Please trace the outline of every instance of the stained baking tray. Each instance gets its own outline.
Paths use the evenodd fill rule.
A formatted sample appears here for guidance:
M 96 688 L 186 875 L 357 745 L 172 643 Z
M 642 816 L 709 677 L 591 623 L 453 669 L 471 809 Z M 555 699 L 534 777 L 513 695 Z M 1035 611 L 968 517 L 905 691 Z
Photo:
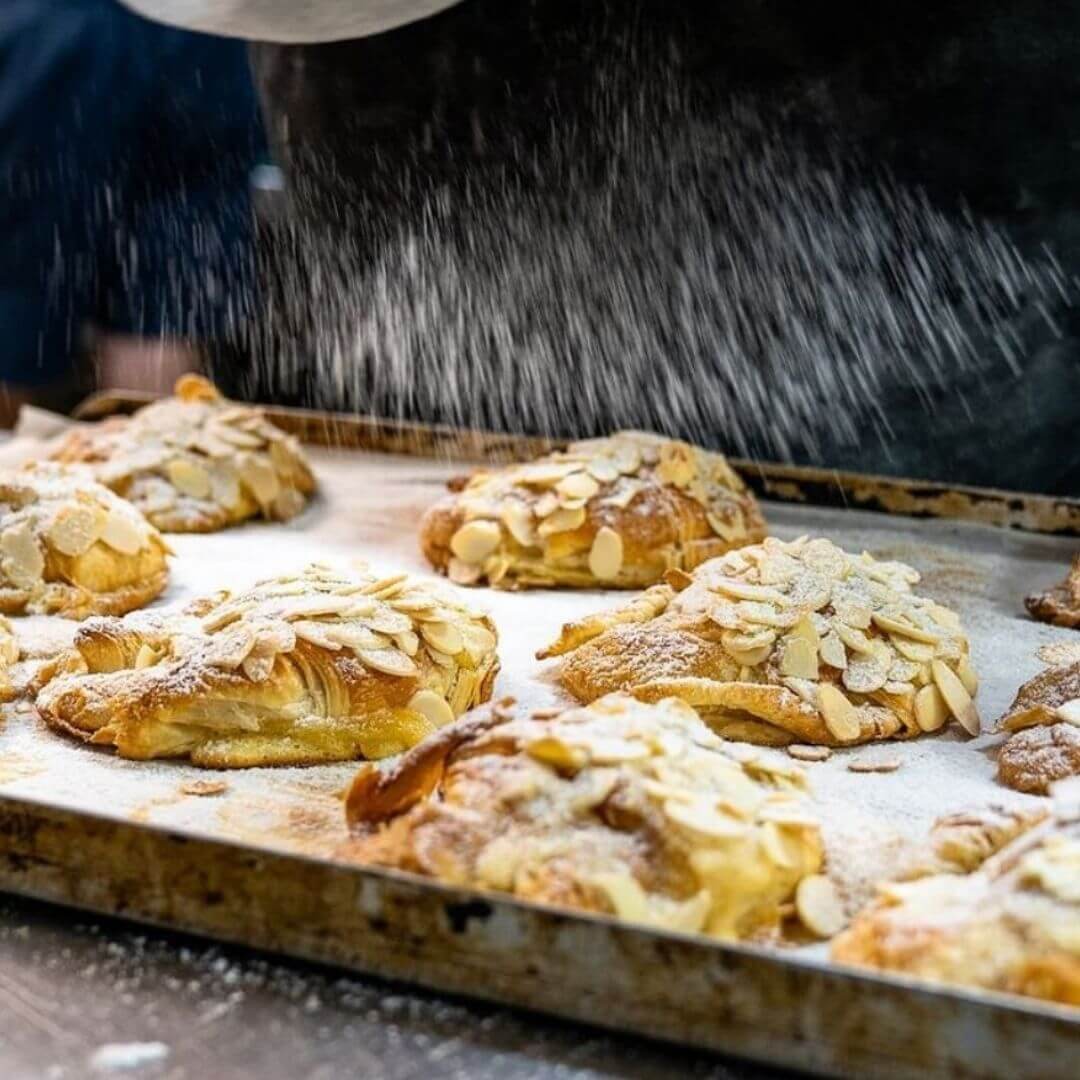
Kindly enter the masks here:
M 1080 1012 L 1001 995 L 977 993 L 834 967 L 822 951 L 721 945 L 698 936 L 667 933 L 334 861 L 345 830 L 339 794 L 355 770 L 353 765 L 211 774 L 184 764 L 126 762 L 51 734 L 27 710 L 12 710 L 0 730 L 0 887 L 21 894 L 164 925 L 420 984 L 815 1072 L 855 1076 L 1074 1077 L 1080 1036 Z M 925 591 L 959 608 L 971 632 L 976 666 L 985 674 L 979 702 L 988 719 L 1002 712 L 1020 682 L 1038 670 L 1036 648 L 1076 636 L 1023 617 L 1022 595 L 1059 577 L 1080 533 L 1080 502 L 739 461 L 738 468 L 767 500 L 766 513 L 779 536 L 824 532 L 842 544 L 912 561 L 923 571 Z M 324 494 L 299 520 L 286 526 L 255 525 L 207 537 L 175 537 L 174 580 L 165 602 L 322 556 L 349 555 L 423 572 L 414 531 L 420 513 L 464 462 L 534 452 L 540 441 L 290 410 L 270 410 L 275 419 L 311 442 Z M 853 889 L 875 877 L 899 843 L 920 836 L 941 809 L 1024 799 L 995 785 L 990 749 L 952 732 L 886 748 L 904 763 L 893 775 L 853 775 L 844 768 L 852 757 L 883 754 L 880 746 L 845 751 L 809 771 L 822 807 L 830 856 Z M 558 688 L 530 654 L 562 621 L 611 602 L 600 593 L 477 594 L 504 630 L 501 693 L 513 693 L 527 705 L 557 701 Z M 81 415 L 101 417 L 142 403 L 132 395 L 105 395 L 85 403 Z M 58 629 L 54 621 L 28 620 L 22 627 L 29 641 Z M 193 782 L 223 777 L 225 792 L 199 796 Z

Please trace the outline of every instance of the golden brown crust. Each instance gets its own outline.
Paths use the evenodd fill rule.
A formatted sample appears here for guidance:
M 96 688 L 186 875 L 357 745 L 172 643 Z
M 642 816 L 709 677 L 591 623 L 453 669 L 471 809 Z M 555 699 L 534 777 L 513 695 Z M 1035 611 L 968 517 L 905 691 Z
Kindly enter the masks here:
M 1041 824 L 1030 818 L 1013 824 L 998 840 L 968 849 L 968 865 L 880 887 L 880 897 L 857 917 L 850 928 L 832 942 L 832 957 L 838 962 L 896 971 L 929 979 L 1036 997 L 1080 1006 L 1080 823 L 1073 813 L 1061 809 Z
M 79 620 L 94 614 L 124 614 L 147 604 L 162 592 L 168 580 L 166 557 L 169 551 L 158 531 L 129 504 L 98 483 L 82 468 L 40 464 L 0 477 L 0 612 L 7 614 L 54 614 Z
M 1071 566 L 1063 582 L 1044 593 L 1029 595 L 1025 602 L 1029 613 L 1038 620 L 1068 628 L 1080 628 L 1080 552 L 1073 559 Z
M 724 938 L 759 938 L 777 935 L 798 886 L 821 870 L 822 846 L 817 824 L 799 801 L 804 774 L 793 766 L 762 761 L 726 746 L 703 726 L 692 710 L 674 698 L 648 706 L 623 695 L 612 695 L 590 706 L 552 715 L 517 715 L 509 701 L 463 719 L 420 744 L 387 770 L 361 769 L 350 791 L 345 810 L 355 838 L 339 853 L 345 858 L 432 876 L 455 885 L 510 892 L 521 897 Z
M 97 744 L 111 745 L 127 758 L 190 757 L 193 763 L 217 767 L 292 764 L 380 757 L 403 751 L 472 706 L 489 698 L 498 668 L 495 628 L 486 617 L 473 613 L 448 592 L 401 575 L 386 578 L 312 565 L 299 575 L 265 581 L 236 596 L 224 593 L 190 605 L 183 613 L 148 612 L 122 619 L 99 619 L 86 623 L 76 636 L 75 651 L 49 667 L 37 696 L 37 709 L 51 726 Z
M 18 661 L 20 657 L 20 649 L 12 627 L 6 618 L 0 615 L 0 703 L 12 700 L 16 695 L 16 690 L 12 682 L 9 670 L 10 665 Z
M 1080 773 L 1080 660 L 1062 665 L 1050 667 L 1021 686 L 1009 710 L 999 721 L 999 728 L 1009 734 L 998 755 L 998 777 L 1001 782 L 1017 790 L 1035 794 L 1046 794 L 1052 784 Z
M 979 730 L 972 698 L 977 682 L 968 659 L 968 643 L 955 614 L 910 592 L 919 576 L 907 566 L 848 555 L 828 541 L 803 538 L 787 544 L 772 538 L 706 563 L 691 574 L 672 572 L 666 585 L 657 586 L 620 608 L 566 625 L 557 641 L 539 652 L 538 657 L 564 656 L 559 680 L 578 699 L 586 702 L 621 689 L 649 702 L 674 695 L 694 706 L 715 731 L 729 738 L 775 746 L 794 742 L 837 745 L 911 736 L 938 729 L 954 714 L 970 732 Z
M 763 538 L 767 529 L 755 499 L 721 455 L 646 433 L 622 432 L 607 438 L 580 442 L 530 463 L 477 473 L 425 514 L 419 536 L 424 554 L 435 567 L 463 585 L 485 582 L 502 589 L 550 586 L 632 588 L 652 585 L 671 567 L 691 568 L 731 549 Z
M 228 402 L 204 378 L 187 374 L 176 383 L 175 396 L 148 405 L 129 418 L 111 418 L 96 425 L 72 431 L 53 457 L 60 461 L 85 463 L 102 483 L 133 503 L 156 526 L 164 532 L 212 532 L 258 516 L 286 521 L 301 511 L 315 487 L 315 479 L 296 440 L 273 425 L 258 408 Z

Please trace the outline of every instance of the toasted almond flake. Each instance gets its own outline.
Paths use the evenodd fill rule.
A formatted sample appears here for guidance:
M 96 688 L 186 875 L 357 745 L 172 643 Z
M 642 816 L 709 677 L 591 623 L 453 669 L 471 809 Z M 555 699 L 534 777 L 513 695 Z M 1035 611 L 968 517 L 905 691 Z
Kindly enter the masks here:
M 858 654 L 873 654 L 873 648 L 870 638 L 860 630 L 849 626 L 842 621 L 834 618 L 831 622 L 832 630 L 847 648 Z M 853 662 L 849 658 L 849 663 Z
M 847 666 L 847 656 L 844 644 L 835 633 L 830 632 L 823 636 L 819 647 L 820 659 L 835 669 L 844 670 Z
M 768 602 L 783 608 L 789 606 L 790 602 L 787 596 L 778 590 L 769 586 L 764 586 L 729 578 L 720 578 L 711 585 L 713 590 L 735 599 Z
M 412 620 L 405 614 L 398 612 L 387 606 L 382 606 L 366 618 L 367 625 L 373 630 L 379 633 L 392 636 L 410 631 L 412 627 Z
M 824 683 L 819 686 L 818 695 L 818 706 L 827 729 L 839 741 L 850 741 L 858 737 L 861 730 L 856 709 L 841 691 L 832 684 Z
M 934 658 L 934 649 L 931 644 L 912 641 L 900 636 L 894 636 L 891 643 L 895 649 L 906 659 L 918 664 L 927 664 Z
M 972 697 L 977 693 L 978 687 L 978 677 L 971 663 L 968 654 L 963 654 L 958 662 L 956 672 L 960 680 L 963 684 L 965 688 Z
M 833 755 L 829 747 L 814 745 L 792 744 L 786 747 L 787 754 L 797 760 L 811 762 L 818 762 L 825 761 Z
M 180 791 L 184 794 L 199 797 L 214 797 L 225 793 L 228 789 L 228 784 L 222 780 L 193 780 L 181 784 Z
M 525 548 L 536 546 L 537 542 L 537 536 L 532 513 L 528 507 L 520 503 L 510 502 L 501 508 L 500 519 L 516 543 Z
M 898 759 L 891 758 L 889 759 L 881 759 L 857 760 L 847 763 L 847 770 L 854 773 L 890 773 L 900 769 L 901 763 Z
M 101 531 L 100 539 L 115 551 L 127 555 L 135 555 L 145 546 L 150 535 L 149 529 L 145 523 L 140 521 L 131 514 L 112 508 L 108 513 Z
M 915 625 L 908 621 L 876 610 L 872 616 L 872 620 L 879 628 L 900 636 L 909 638 L 915 641 L 930 644 L 935 644 L 940 641 L 942 636 Z
M 669 799 L 663 805 L 663 812 L 670 821 L 687 829 L 715 839 L 736 839 L 746 834 L 746 826 L 737 820 L 714 809 L 702 800 L 687 802 L 680 799 Z
M 853 693 L 869 694 L 881 689 L 887 681 L 889 668 L 874 655 L 858 654 L 851 658 L 840 678 L 844 686 Z
M 455 656 L 463 650 L 464 645 L 461 633 L 452 624 L 445 622 L 423 622 L 420 627 L 422 637 L 437 650 L 449 656 Z
M 18 589 L 34 588 L 41 581 L 44 568 L 44 558 L 34 534 L 30 522 L 25 520 L 4 530 L 0 537 L 0 569 L 5 577 Z
M 612 484 L 618 479 L 619 470 L 609 458 L 598 458 L 589 462 L 587 469 L 588 473 L 600 484 Z
M 537 462 L 519 467 L 515 474 L 515 481 L 524 485 L 535 487 L 553 487 L 560 481 L 572 473 L 579 471 L 580 466 L 573 462 Z
M 574 531 L 584 524 L 586 517 L 586 512 L 584 508 L 575 509 L 559 509 L 547 516 L 538 527 L 538 536 L 545 537 L 562 532 Z
M 260 449 L 263 445 L 263 440 L 256 435 L 225 423 L 219 423 L 213 425 L 212 431 L 216 437 L 240 449 Z
M 450 548 L 455 557 L 466 563 L 479 564 L 498 547 L 501 536 L 500 528 L 495 522 L 484 520 L 473 520 L 460 527 L 453 535 L 450 541 Z
M 531 718 L 541 720 L 553 719 L 559 716 L 566 710 L 562 707 L 543 707 L 532 710 L 530 714 Z
M 840 932 L 848 921 L 838 893 L 832 881 L 826 875 L 817 874 L 804 877 L 796 887 L 795 906 L 799 919 L 807 929 L 820 938 L 830 938 Z
M 101 536 L 109 513 L 98 504 L 81 503 L 62 507 L 55 516 L 46 533 L 46 537 L 50 545 L 59 552 L 70 557 L 77 557 L 86 553 Z
M 1055 711 L 1057 718 L 1065 722 L 1076 726 L 1080 726 L 1080 698 L 1076 698 L 1065 702 L 1057 707 Z
M 668 442 L 661 448 L 656 473 L 663 483 L 670 484 L 680 488 L 686 488 L 694 479 L 697 471 L 696 458 L 693 450 L 688 444 L 676 442 Z
M 931 666 L 933 679 L 951 712 L 970 735 L 978 735 L 980 730 L 980 719 L 971 697 L 959 678 L 943 661 L 934 659 Z
M 552 492 L 547 492 L 533 504 L 533 511 L 537 519 L 545 519 L 560 509 L 560 502 L 557 496 Z
M 527 742 L 524 748 L 527 754 L 542 763 L 550 766 L 561 772 L 577 773 L 589 762 L 588 753 L 583 747 L 569 745 L 555 736 L 546 736 Z
M 636 474 L 641 467 L 642 461 L 641 454 L 637 447 L 630 444 L 624 443 L 617 446 L 612 458 L 613 463 L 620 473 L 627 475 Z
M 456 584 L 469 586 L 476 584 L 482 576 L 483 571 L 481 566 L 465 562 L 452 556 L 447 565 L 447 577 Z
M 816 680 L 819 674 L 818 651 L 814 644 L 805 638 L 790 635 L 785 639 L 780 669 L 782 675 L 801 679 Z
M 598 482 L 586 472 L 576 472 L 564 477 L 556 486 L 556 490 L 565 505 L 569 502 L 587 501 L 597 494 L 599 487 Z
M 175 458 L 166 465 L 166 474 L 171 484 L 183 494 L 192 498 L 206 499 L 211 493 L 210 473 L 203 466 L 187 458 Z
M 448 702 L 440 695 L 429 689 L 423 689 L 414 694 L 407 704 L 408 708 L 423 715 L 437 728 L 441 728 L 452 722 L 455 718 L 454 713 Z
M 356 652 L 357 657 L 367 666 L 375 670 L 392 676 L 405 677 L 417 674 L 418 670 L 415 663 L 406 654 L 395 648 L 363 649 Z
M 495 650 L 497 643 L 496 635 L 484 626 L 477 623 L 463 623 L 460 629 L 464 649 L 474 663 L 478 663 Z
M 419 649 L 419 636 L 411 629 L 394 635 L 394 644 L 403 652 L 410 657 L 414 657 L 417 653 Z
M 239 470 L 241 482 L 251 493 L 260 506 L 264 508 L 271 506 L 281 491 L 281 483 L 277 473 L 265 456 L 248 453 L 241 457 Z
M 135 657 L 134 665 L 135 669 L 140 670 L 154 665 L 161 659 L 161 654 L 147 643 L 142 643 Z
M 623 564 L 624 550 L 622 538 L 618 532 L 607 526 L 603 526 L 598 531 L 591 547 L 588 563 L 590 571 L 599 580 L 606 581 L 615 580 Z

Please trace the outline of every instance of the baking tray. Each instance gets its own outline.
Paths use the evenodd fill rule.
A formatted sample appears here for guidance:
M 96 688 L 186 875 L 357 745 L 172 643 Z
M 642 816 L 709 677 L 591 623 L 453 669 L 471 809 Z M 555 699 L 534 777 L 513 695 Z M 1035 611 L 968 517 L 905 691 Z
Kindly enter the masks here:
M 355 770 L 353 764 L 212 774 L 178 763 L 129 763 L 46 732 L 31 712 L 14 710 L 0 729 L 0 887 L 17 893 L 155 923 L 450 991 L 816 1072 L 855 1076 L 1072 1077 L 1080 1044 L 1080 1012 L 1011 997 L 952 989 L 832 966 L 823 952 L 729 945 L 440 885 L 425 879 L 335 862 L 330 854 L 345 836 L 340 794 Z M 779 536 L 824 532 L 842 544 L 913 562 L 924 572 L 924 590 L 959 607 L 971 633 L 976 665 L 985 675 L 978 700 L 988 720 L 1002 712 L 1020 682 L 1038 670 L 1037 647 L 1076 636 L 1023 618 L 1022 595 L 1059 577 L 1076 542 L 1080 504 L 1063 500 L 741 462 L 740 470 L 768 499 L 766 513 Z M 175 537 L 174 580 L 164 602 L 324 556 L 356 556 L 423 573 L 414 533 L 418 516 L 466 461 L 535 451 L 538 441 L 275 408 L 274 419 L 308 438 L 324 494 L 302 517 L 286 526 L 255 525 L 205 537 Z M 844 767 L 854 756 L 883 756 L 881 745 L 845 751 L 808 771 L 826 820 L 830 858 L 853 891 L 873 881 L 904 841 L 922 835 L 942 808 L 1031 800 L 995 786 L 988 738 L 974 745 L 952 732 L 886 748 L 904 763 L 893 775 L 853 775 Z M 501 693 L 514 693 L 525 705 L 553 703 L 559 694 L 547 668 L 531 661 L 531 651 L 566 619 L 611 602 L 602 593 L 512 594 L 477 592 L 503 630 Z M 106 415 L 141 402 L 130 395 L 111 395 L 86 403 L 81 415 Z M 29 642 L 58 630 L 56 621 L 26 620 L 19 624 Z M 191 783 L 223 775 L 228 790 L 210 797 L 192 794 Z

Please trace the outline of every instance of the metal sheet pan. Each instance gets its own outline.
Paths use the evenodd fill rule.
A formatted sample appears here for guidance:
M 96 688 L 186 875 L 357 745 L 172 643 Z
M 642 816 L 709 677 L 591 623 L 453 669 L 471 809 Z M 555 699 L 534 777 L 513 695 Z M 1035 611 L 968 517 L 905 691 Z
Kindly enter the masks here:
M 211 798 L 190 795 L 185 786 L 207 773 L 179 763 L 129 763 L 52 735 L 27 711 L 15 711 L 0 729 L 0 888 L 163 924 L 422 984 L 823 1073 L 865 1076 L 1072 1076 L 1080 1037 L 1080 1014 L 1014 998 L 972 993 L 838 969 L 817 952 L 728 946 L 479 894 L 332 860 L 345 829 L 339 796 L 353 765 L 225 773 L 227 792 Z M 863 483 L 882 495 L 874 509 L 896 510 L 912 492 L 902 484 L 746 465 L 767 483 L 796 484 L 794 501 L 765 506 L 777 534 L 824 533 L 841 543 L 914 562 L 924 574 L 924 590 L 957 605 L 971 630 L 984 716 L 998 716 L 1021 681 L 1038 670 L 1037 645 L 1070 638 L 1070 632 L 1032 623 L 1022 615 L 1022 595 L 1059 577 L 1075 541 L 1053 533 L 1077 511 L 1072 502 L 980 492 L 953 502 L 935 490 L 929 518 L 814 505 L 816 487 Z M 174 579 L 164 602 L 320 555 L 362 555 L 387 565 L 423 571 L 415 540 L 415 520 L 463 459 L 524 449 L 507 438 L 429 431 L 413 426 L 285 413 L 280 418 L 345 449 L 313 451 L 324 497 L 290 527 L 252 526 L 206 537 L 178 537 Z M 880 748 L 848 750 L 810 771 L 823 809 L 830 860 L 845 863 L 850 882 L 873 878 L 889 845 L 921 835 L 941 808 L 1013 798 L 993 781 L 993 757 L 954 733 L 890 747 L 904 766 L 893 775 L 852 777 L 844 762 Z M 504 632 L 502 692 L 536 705 L 559 699 L 548 670 L 531 662 L 530 652 L 565 619 L 608 602 L 596 593 L 483 594 Z M 963 512 L 972 506 L 997 506 L 995 521 L 1046 529 L 1027 533 L 978 523 Z

